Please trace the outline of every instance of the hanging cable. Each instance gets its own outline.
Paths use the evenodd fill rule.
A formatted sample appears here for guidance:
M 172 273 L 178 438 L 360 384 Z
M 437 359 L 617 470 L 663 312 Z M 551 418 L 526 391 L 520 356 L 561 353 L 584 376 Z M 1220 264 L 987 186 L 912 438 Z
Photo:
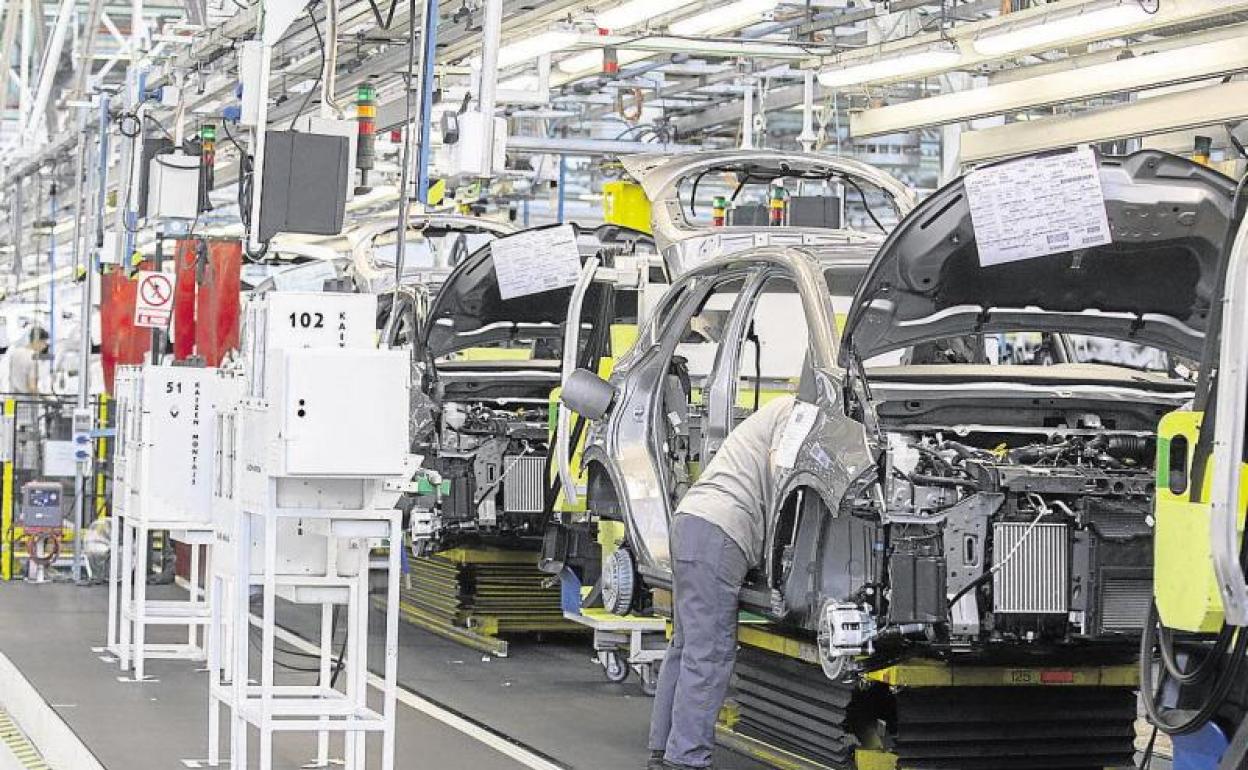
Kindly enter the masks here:
M 380 9 L 375 0 L 368 0 L 370 6 L 375 19 L 379 27 L 384 30 L 389 30 L 394 18 L 399 0 L 391 0 L 389 11 L 384 21 L 383 21 Z
M 291 120 L 288 130 L 295 130 L 297 120 L 308 107 L 314 94 L 320 86 L 326 70 L 327 56 L 326 43 L 319 26 L 314 10 L 319 0 L 311 0 L 306 9 L 319 45 L 321 66 L 314 82 L 305 95 L 303 100 Z
M 323 104 L 327 106 L 337 119 L 343 119 L 344 115 L 336 100 L 336 75 L 338 55 L 339 20 L 339 11 L 338 0 L 327 0 L 327 27 L 325 39 L 320 37 L 322 62 L 322 70 L 321 83 Z
M 399 211 L 397 224 L 395 264 L 395 289 L 392 293 L 390 315 L 394 317 L 398 309 L 398 290 L 402 283 L 411 202 L 410 183 L 414 127 L 412 121 L 414 95 L 412 86 L 413 70 L 415 66 L 416 31 L 417 17 L 415 0 L 408 0 L 409 18 L 407 67 L 404 79 L 405 91 L 405 111 L 401 162 Z M 425 61 L 422 54 L 422 79 L 431 76 L 432 62 Z M 429 119 L 426 114 L 423 119 Z

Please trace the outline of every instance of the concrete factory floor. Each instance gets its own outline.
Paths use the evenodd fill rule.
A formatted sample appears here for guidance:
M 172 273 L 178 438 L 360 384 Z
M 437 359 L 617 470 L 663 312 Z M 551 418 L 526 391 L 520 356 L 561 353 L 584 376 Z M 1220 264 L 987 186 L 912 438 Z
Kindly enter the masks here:
M 513 644 L 508 659 L 493 659 L 401 623 L 400 684 L 410 694 L 398 713 L 397 769 L 454 768 L 493 770 L 575 768 L 585 770 L 639 770 L 645 763 L 645 742 L 651 699 L 642 695 L 635 679 L 618 686 L 605 681 L 583 637 Z M 104 644 L 107 589 L 63 584 L 38 585 L 0 582 L 0 649 L 107 770 L 174 770 L 196 766 L 206 757 L 206 675 L 189 661 L 148 661 L 148 672 L 158 681 L 139 683 L 118 681 L 119 669 L 92 650 Z M 297 769 L 313 757 L 313 738 L 284 733 L 277 736 L 275 769 Z M 312 615 L 291 605 L 279 611 L 279 624 L 297 633 L 314 637 Z M 721 770 L 763 770 L 763 765 L 722 750 L 715 766 Z M 369 661 L 380 661 L 379 649 L 372 650 Z M 0 691 L 0 708 L 7 695 Z

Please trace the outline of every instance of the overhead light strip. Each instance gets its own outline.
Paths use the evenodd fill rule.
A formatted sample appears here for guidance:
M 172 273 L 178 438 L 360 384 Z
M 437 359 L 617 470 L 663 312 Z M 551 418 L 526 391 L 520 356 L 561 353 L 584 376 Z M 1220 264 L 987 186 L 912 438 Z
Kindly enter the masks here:
M 1089 111 L 1076 115 L 1026 121 L 960 134 L 961 163 L 969 164 L 1081 144 L 1121 140 L 1222 124 L 1228 121 L 1248 119 L 1248 81 L 1233 81 L 1228 83 L 1192 89 L 1139 100 L 1126 104 Z
M 863 111 L 850 116 L 851 135 L 855 137 L 872 136 L 952 123 L 1035 108 L 1090 99 L 1117 93 L 1132 92 L 1161 85 L 1188 82 L 1248 70 L 1248 38 L 1241 37 L 1084 67 L 1072 71 L 1052 73 L 1032 78 L 940 95 Z

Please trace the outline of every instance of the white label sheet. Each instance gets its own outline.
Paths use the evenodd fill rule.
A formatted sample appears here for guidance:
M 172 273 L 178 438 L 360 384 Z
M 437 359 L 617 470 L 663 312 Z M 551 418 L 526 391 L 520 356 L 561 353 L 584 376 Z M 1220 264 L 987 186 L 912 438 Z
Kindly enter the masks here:
M 814 404 L 798 401 L 794 405 L 782 435 L 774 450 L 773 460 L 776 466 L 782 468 L 791 468 L 795 465 L 800 448 L 814 426 L 818 415 L 818 407 Z
M 490 246 L 501 298 L 505 300 L 549 291 L 574 285 L 579 278 L 581 263 L 574 230 L 570 224 L 556 227 L 527 231 L 495 240 Z
M 1025 158 L 971 171 L 964 179 L 982 267 L 1000 264 L 1111 243 L 1111 236 L 1097 163 L 1093 151 L 1085 147 L 1074 151 L 1041 157 Z

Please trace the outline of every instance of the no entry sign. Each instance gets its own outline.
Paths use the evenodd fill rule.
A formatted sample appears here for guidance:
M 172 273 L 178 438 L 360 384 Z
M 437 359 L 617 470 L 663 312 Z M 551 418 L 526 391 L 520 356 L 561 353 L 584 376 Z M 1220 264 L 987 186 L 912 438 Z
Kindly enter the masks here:
M 172 278 L 164 273 L 152 271 L 139 271 L 138 276 L 138 285 L 136 296 L 134 324 L 143 327 L 164 328 L 168 327 L 172 313 L 174 288 Z

